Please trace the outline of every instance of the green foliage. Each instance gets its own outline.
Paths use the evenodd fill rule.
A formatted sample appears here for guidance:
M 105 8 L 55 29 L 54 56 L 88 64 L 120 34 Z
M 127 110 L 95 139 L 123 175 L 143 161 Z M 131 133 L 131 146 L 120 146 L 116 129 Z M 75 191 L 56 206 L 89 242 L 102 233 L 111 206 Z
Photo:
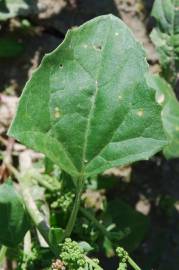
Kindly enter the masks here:
M 56 269 L 79 270 L 98 270 L 103 269 L 99 267 L 98 264 L 99 263 L 97 259 L 89 259 L 85 254 L 85 252 L 83 248 L 77 242 L 73 241 L 69 238 L 66 238 L 64 243 L 62 245 L 61 243 L 60 259 L 59 266 L 61 263 L 61 269 L 60 267 Z
M 65 213 L 67 213 L 71 207 L 72 206 L 75 195 L 75 194 L 70 191 L 66 193 L 65 193 L 58 198 L 57 200 L 53 201 L 53 203 L 51 205 L 52 208 L 61 208 L 59 209 Z
M 127 250 L 132 251 L 137 248 L 143 239 L 147 232 L 149 228 L 149 221 L 147 217 L 131 208 L 128 204 L 119 199 L 115 199 L 109 203 L 105 219 L 112 224 L 116 225 L 115 231 L 113 239 L 113 244 L 118 245 L 120 242 L 120 245 L 127 249 Z M 123 238 L 120 232 L 124 232 L 124 236 Z M 113 234 L 111 231 L 111 236 L 113 236 Z M 125 234 L 125 232 L 127 228 L 127 232 Z M 116 234 L 116 239 L 115 237 Z
M 29 0 L 1 0 L 0 3 L 0 22 L 1 20 L 3 21 L 13 17 L 21 15 L 24 16 L 30 14 L 28 13 L 32 13 L 37 12 L 37 9 L 35 3 L 37 1 Z
M 24 51 L 24 45 L 21 43 L 20 43 L 14 39 L 12 38 L 0 38 L 0 57 L 3 58 L 17 57 L 18 56 Z
M 148 83 L 152 88 L 156 90 L 156 101 L 161 104 L 163 108 L 161 116 L 162 116 L 163 126 L 166 134 L 170 143 L 166 146 L 164 147 L 163 152 L 164 150 L 164 155 L 168 158 L 174 158 L 179 157 L 179 103 L 170 85 L 163 79 L 159 76 L 147 75 L 147 79 Z
M 52 263 L 52 269 L 71 270 L 102 270 L 98 261 L 89 258 L 86 254 L 92 250 L 96 251 L 102 244 L 108 256 L 115 255 L 115 248 L 120 244 L 129 251 L 133 251 L 142 242 L 149 225 L 148 218 L 132 209 L 129 205 L 118 199 L 111 201 L 107 203 L 103 191 L 98 189 L 97 179 L 96 175 L 111 167 L 125 165 L 138 160 L 147 159 L 151 156 L 165 147 L 164 152 L 175 141 L 173 130 L 169 128 L 164 112 L 169 105 L 178 104 L 169 87 L 162 89 L 165 82 L 161 82 L 162 86 L 150 81 L 145 75 L 148 71 L 148 67 L 142 47 L 135 39 L 126 25 L 119 19 L 111 15 L 96 18 L 68 32 L 63 43 L 55 50 L 44 57 L 40 66 L 33 74 L 31 78 L 27 83 L 21 97 L 16 115 L 8 133 L 21 142 L 34 149 L 45 154 L 45 176 L 34 172 L 21 174 L 9 166 L 17 179 L 31 218 L 41 235 L 38 239 L 42 247 L 42 235 L 46 241 L 44 247 L 55 256 L 56 260 Z M 118 248 L 117 253 L 121 260 L 119 264 L 118 270 L 127 270 L 128 264 L 136 270 L 141 270 L 124 249 Z M 42 255 L 32 250 L 23 257 L 20 267 L 36 269 L 36 263 L 40 257 L 43 263 Z M 23 223 L 23 215 L 17 207 L 10 212 L 15 216 L 14 227 L 20 226 L 19 220 Z M 7 233 L 12 222 L 6 219 L 8 227 L 4 227 L 4 219 L 1 227 L 6 233 L 5 239 L 9 239 Z M 22 239 L 27 229 L 21 226 L 20 235 L 14 245 L 18 244 Z M 69 238 L 73 230 L 73 238 L 84 241 L 79 244 Z M 21 212 L 26 213 L 23 204 L 19 197 L 21 208 Z M 42 266 L 48 267 L 51 257 L 47 256 L 47 262 Z M 96 249 L 87 243 L 90 238 L 90 244 L 96 242 Z M 54 163 L 61 168 L 55 171 Z M 8 204 L 14 206 L 13 198 Z M 88 194 L 95 195 L 88 200 Z M 80 208 L 80 212 L 76 223 L 76 217 Z M 18 235 L 14 230 L 14 238 Z M 27 250 L 31 249 L 30 242 Z M 48 225 L 50 219 L 52 227 Z M 36 230 L 32 230 L 33 237 Z M 165 102 L 161 101 L 164 95 Z M 50 213 L 48 205 L 52 208 Z M 169 140 L 170 145 L 166 146 Z M 88 189 L 83 193 L 84 188 Z
M 144 74 L 148 69 L 143 50 L 141 46 L 134 38 L 127 26 L 119 19 L 111 15 L 96 18 L 75 29 L 69 31 L 63 43 L 52 53 L 44 57 L 43 61 L 26 86 L 21 97 L 16 116 L 10 129 L 9 134 L 28 146 L 44 154 L 69 174 L 76 177 L 81 175 L 85 177 L 102 172 L 108 168 L 126 164 L 143 159 L 147 159 L 162 148 L 166 143 L 160 116 L 160 106 L 156 105 L 154 94 L 147 85 L 144 78 Z
M 156 18 L 157 25 L 154 29 L 151 34 L 151 38 L 157 49 L 159 56 L 160 62 L 162 66 L 164 76 L 169 82 L 175 83 L 177 78 L 177 74 L 179 71 L 179 14 L 179 0 L 155 0 L 152 12 L 152 16 Z
M 121 260 L 121 263 L 120 261 L 119 266 L 117 270 L 127 270 L 127 266 L 128 254 L 123 248 L 119 247 L 116 249 L 116 252 L 118 256 Z
M 122 247 L 118 247 L 116 250 L 116 252 L 118 256 L 120 259 L 120 261 L 119 266 L 117 270 L 126 270 L 128 269 L 128 265 L 129 265 L 133 268 L 131 269 L 137 270 L 141 270 L 141 269 L 133 260 L 129 255 L 127 251 L 125 251 Z
M 11 247 L 15 246 L 21 242 L 22 241 L 25 234 L 29 228 L 29 219 L 26 212 L 24 205 L 21 198 L 14 188 L 11 182 L 8 181 L 6 182 L 0 186 L 0 211 L 1 215 L 0 222 L 0 243 L 9 247 Z
M 63 241 L 62 240 L 64 236 L 64 230 L 60 228 L 50 228 L 49 235 L 49 240 L 51 244 L 53 247 L 54 252 L 58 255 L 59 253 L 59 243 Z
M 34 269 L 34 265 L 35 261 L 39 260 L 41 257 L 41 255 L 38 248 L 34 247 L 30 250 L 32 251 L 28 254 L 23 254 L 22 259 L 19 263 L 18 267 L 16 268 L 19 270 L 27 270 Z
M 47 270 L 51 270 L 51 262 L 53 258 L 53 254 L 49 252 L 50 251 L 46 248 L 40 248 L 38 244 L 34 241 L 31 248 L 28 253 L 24 253 L 24 251 L 22 250 L 16 254 L 17 255 L 13 257 L 13 260 L 17 259 L 18 264 L 17 266 L 17 270 L 35 270 L 40 269 Z
M 65 266 L 69 267 L 68 268 L 68 269 L 81 270 L 85 267 L 86 261 L 85 261 L 83 249 L 74 241 L 73 241 L 70 239 L 65 239 L 65 241 L 61 248 L 60 257 Z
M 89 198 L 94 202 L 89 204 L 90 208 L 86 204 L 82 198 L 80 212 L 74 230 L 75 237 L 82 241 L 84 240 L 92 244 L 96 251 L 100 249 L 102 245 L 107 256 L 110 257 L 114 255 L 114 250 L 116 246 L 120 243 L 130 250 L 134 250 L 142 241 L 148 229 L 149 223 L 148 218 L 132 209 L 128 204 L 120 200 L 115 200 L 107 203 L 107 207 L 101 208 L 97 208 L 98 211 L 96 213 L 96 205 L 99 201 L 99 197 L 93 199 L 93 192 L 97 193 L 97 180 L 93 179 L 93 189 L 95 185 L 95 190 L 90 192 L 91 182 L 90 180 L 86 181 L 86 185 L 88 188 Z M 53 226 L 57 226 L 63 227 L 65 223 L 66 217 L 65 213 L 69 214 L 73 203 L 72 196 L 74 199 L 75 193 L 67 190 L 72 189 L 72 183 L 67 181 L 66 176 L 61 183 L 61 187 L 66 186 L 60 189 L 58 193 L 55 196 L 54 192 L 48 193 L 49 201 L 52 195 L 52 203 L 50 203 L 52 207 L 51 212 L 53 219 Z M 63 209 L 63 205 L 66 211 L 64 213 Z M 86 194 L 85 192 L 82 197 Z M 82 208 L 87 207 L 88 209 Z

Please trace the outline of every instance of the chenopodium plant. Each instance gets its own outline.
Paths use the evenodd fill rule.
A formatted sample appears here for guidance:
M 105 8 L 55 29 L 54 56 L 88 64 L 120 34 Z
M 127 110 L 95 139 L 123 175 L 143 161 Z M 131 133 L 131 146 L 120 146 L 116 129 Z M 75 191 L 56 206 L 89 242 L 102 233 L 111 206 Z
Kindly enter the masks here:
M 156 19 L 156 26 L 151 33 L 151 38 L 157 49 L 159 55 L 159 59 L 161 64 L 164 77 L 171 83 L 175 85 L 178 77 L 179 67 L 179 0 L 155 0 L 151 15 Z
M 72 177 L 76 190 L 76 195 L 71 215 L 64 230 L 49 228 L 39 216 L 37 209 L 34 204 L 30 208 L 31 202 L 22 183 L 22 194 L 28 211 L 33 221 L 53 251 L 54 251 L 54 238 L 57 245 L 71 235 L 76 220 L 85 179 L 101 173 L 105 170 L 114 166 L 122 166 L 142 159 L 146 160 L 164 147 L 168 141 L 164 133 L 161 118 L 161 107 L 155 100 L 155 92 L 148 85 L 144 76 L 148 71 L 148 67 L 143 49 L 135 39 L 128 27 L 119 19 L 111 15 L 106 15 L 94 19 L 77 28 L 70 30 L 61 45 L 51 53 L 44 57 L 40 66 L 33 74 L 31 78 L 27 83 L 20 99 L 18 109 L 8 134 L 29 147 L 44 154 Z M 16 173 L 21 186 L 22 178 Z

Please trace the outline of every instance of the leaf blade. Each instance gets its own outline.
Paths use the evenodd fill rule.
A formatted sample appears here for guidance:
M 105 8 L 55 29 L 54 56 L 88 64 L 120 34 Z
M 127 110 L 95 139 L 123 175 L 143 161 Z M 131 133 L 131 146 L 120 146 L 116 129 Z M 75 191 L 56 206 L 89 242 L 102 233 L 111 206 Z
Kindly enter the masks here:
M 156 92 L 156 100 L 161 103 L 162 107 L 163 107 L 162 114 L 162 118 L 164 129 L 167 135 L 170 142 L 169 144 L 164 147 L 163 151 L 166 158 L 174 158 L 179 157 L 179 103 L 170 85 L 162 78 L 158 75 L 152 75 L 148 74 L 147 77 L 148 83 Z
M 177 74 L 179 70 L 179 27 L 178 28 L 179 20 L 179 0 L 168 0 L 164 1 L 160 0 L 155 0 L 152 11 L 152 15 L 156 20 L 156 27 L 152 31 L 150 36 L 152 41 L 156 47 L 159 57 L 160 62 L 162 66 L 164 77 L 170 82 L 175 85 L 177 81 Z
M 22 199 L 16 191 L 11 181 L 9 180 L 4 183 L 4 184 L 0 185 L 0 208 L 1 212 L 0 225 L 0 243 L 9 247 L 13 247 L 17 245 L 22 241 L 25 234 L 28 230 L 30 227 L 30 220 L 24 205 Z
M 111 15 L 105 15 L 94 19 L 86 23 L 77 29 L 69 31 L 63 43 L 53 52 L 44 58 L 39 68 L 33 75 L 31 79 L 27 84 L 23 92 L 15 119 L 8 133 L 35 150 L 45 153 L 46 155 L 70 174 L 77 176 L 83 174 L 87 176 L 115 165 L 121 165 L 148 157 L 161 149 L 167 143 L 163 132 L 160 117 L 160 107 L 156 104 L 154 95 L 145 82 L 144 74 L 148 69 L 143 49 L 133 36 L 125 24 L 117 18 Z M 120 157 L 120 152 L 114 154 L 115 146 L 110 144 L 118 143 L 119 150 L 123 141 L 127 141 L 123 150 L 124 157 Z M 98 170 L 98 161 L 101 153 L 103 153 L 102 158 L 107 160 Z M 143 155 L 146 141 L 150 147 Z M 116 156 L 112 163 L 105 158 L 109 155 L 111 160 Z M 136 145 L 135 137 L 141 141 Z M 133 158 L 130 158 L 130 151 L 132 151 Z M 131 147 L 127 146 L 128 141 Z

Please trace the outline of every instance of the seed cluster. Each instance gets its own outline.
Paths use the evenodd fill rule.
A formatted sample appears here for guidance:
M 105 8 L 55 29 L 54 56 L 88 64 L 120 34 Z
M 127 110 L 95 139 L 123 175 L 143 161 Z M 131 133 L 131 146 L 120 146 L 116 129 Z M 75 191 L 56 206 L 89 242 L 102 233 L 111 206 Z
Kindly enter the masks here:
M 52 263 L 52 270 L 66 270 L 66 269 L 62 261 L 58 259 Z

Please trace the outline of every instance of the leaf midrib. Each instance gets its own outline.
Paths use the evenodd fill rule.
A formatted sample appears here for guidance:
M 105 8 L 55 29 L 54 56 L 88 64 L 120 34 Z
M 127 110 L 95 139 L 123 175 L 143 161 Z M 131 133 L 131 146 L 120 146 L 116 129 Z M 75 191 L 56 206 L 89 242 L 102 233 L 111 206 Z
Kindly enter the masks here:
M 98 81 L 100 73 L 101 67 L 101 63 L 103 59 L 104 54 L 109 37 L 110 32 L 111 28 L 111 23 L 108 28 L 108 32 L 106 36 L 106 38 L 102 51 L 101 56 L 101 60 L 99 64 L 99 70 L 98 68 L 95 84 L 95 90 L 94 94 L 92 98 L 93 98 L 91 105 L 91 107 L 88 116 L 86 128 L 84 136 L 84 142 L 82 154 L 82 171 L 84 174 L 85 167 L 85 163 L 88 162 L 86 158 L 86 154 L 87 150 L 88 142 L 89 135 L 91 123 L 93 116 L 95 108 L 95 105 L 97 97 L 99 90 L 99 86 Z

